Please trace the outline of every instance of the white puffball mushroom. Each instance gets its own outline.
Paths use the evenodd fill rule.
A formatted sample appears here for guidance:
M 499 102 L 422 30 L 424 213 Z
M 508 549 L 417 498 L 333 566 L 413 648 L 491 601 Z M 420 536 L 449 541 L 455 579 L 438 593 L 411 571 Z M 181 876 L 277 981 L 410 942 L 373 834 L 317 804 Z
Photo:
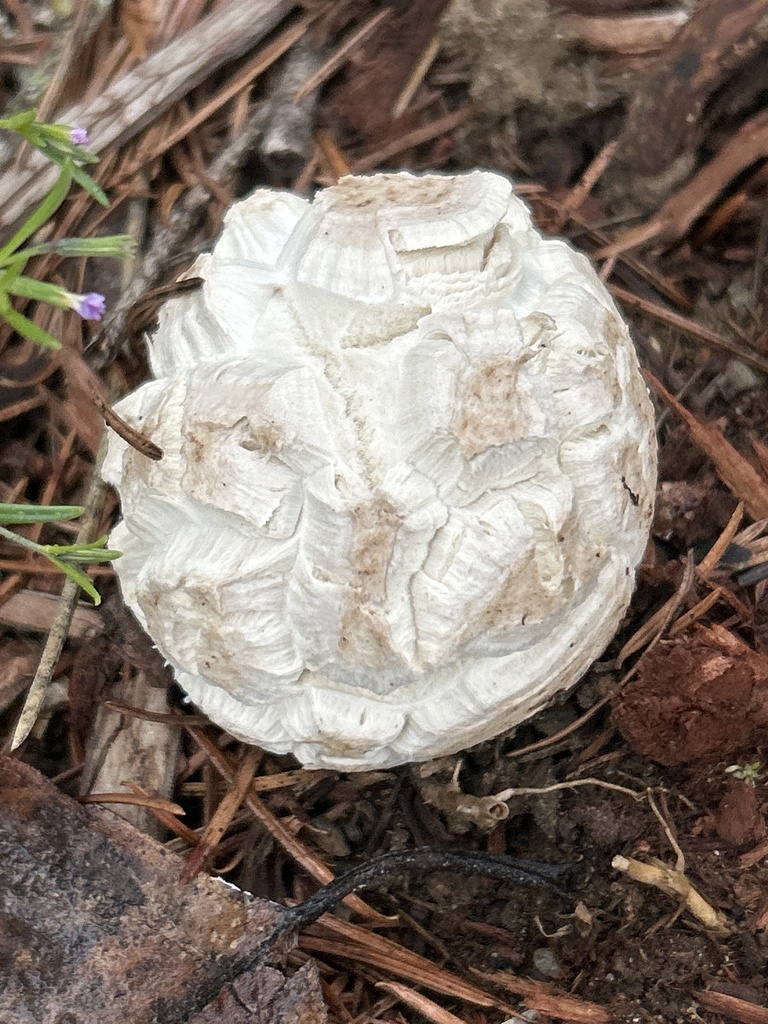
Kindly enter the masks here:
M 120 492 L 124 518 L 109 540 L 124 555 L 116 564 L 125 598 L 197 706 L 234 736 L 276 752 L 293 752 L 304 765 L 360 771 L 449 754 L 511 728 L 578 679 L 609 643 L 628 604 L 649 531 L 655 482 L 655 442 L 652 410 L 627 330 L 587 259 L 563 242 L 541 238 L 507 178 L 479 171 L 455 176 L 391 174 L 344 178 L 309 201 L 288 193 L 261 189 L 229 210 L 220 242 L 188 272 L 203 279 L 202 288 L 167 302 L 149 350 L 155 378 L 118 404 L 120 414 L 165 449 L 155 464 L 112 436 L 103 474 Z

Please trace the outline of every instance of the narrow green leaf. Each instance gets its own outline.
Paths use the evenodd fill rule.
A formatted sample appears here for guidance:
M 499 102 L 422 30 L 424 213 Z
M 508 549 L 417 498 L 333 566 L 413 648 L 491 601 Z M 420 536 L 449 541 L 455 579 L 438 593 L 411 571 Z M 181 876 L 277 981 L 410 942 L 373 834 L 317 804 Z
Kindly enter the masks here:
M 97 183 L 84 171 L 79 167 L 76 166 L 72 168 L 72 178 L 76 182 L 94 199 L 101 205 L 105 207 L 109 207 L 109 199 Z
M 72 308 L 68 300 L 68 293 L 60 286 L 18 274 L 8 285 L 3 278 L 0 282 L 8 293 L 24 298 L 44 302 L 64 308 Z
M 15 525 L 61 521 L 65 521 L 77 518 L 85 513 L 84 506 L 44 506 L 4 503 L 0 503 L 0 523 Z
M 119 258 L 123 259 L 134 255 L 137 247 L 131 235 L 114 235 L 112 236 L 96 236 L 89 238 L 63 238 L 26 247 L 17 253 L 16 257 L 28 259 L 41 254 L 55 253 L 64 257 L 97 256 Z
M 61 166 L 61 172 L 56 182 L 37 208 L 0 251 L 0 262 L 4 261 L 13 253 L 44 224 L 50 219 L 63 202 L 69 190 L 73 177 L 74 167 L 70 161 L 65 161 Z
M 97 541 L 85 544 L 63 545 L 41 545 L 42 549 L 46 555 L 52 555 L 70 563 L 108 562 L 120 557 L 121 553 L 104 547 L 107 540 L 106 534 Z
M 29 127 L 36 119 L 37 112 L 35 108 L 23 111 L 8 117 L 0 119 L 0 128 L 20 133 L 25 128 Z
M 101 598 L 98 592 L 93 585 L 89 577 L 82 571 L 74 566 L 67 563 L 52 555 L 47 555 L 50 561 L 60 569 L 67 577 L 71 579 L 83 590 L 89 595 L 97 606 L 101 603 Z
M 121 557 L 122 552 L 105 548 L 94 551 L 80 551 L 75 548 L 70 552 L 61 553 L 58 557 L 70 564 L 80 563 L 85 564 L 107 563 L 115 560 Z
M 46 331 L 8 305 L 7 309 L 0 306 L 0 314 L 18 334 L 47 348 L 58 349 L 62 347 L 60 342 Z
M 0 276 L 0 291 L 6 294 L 16 282 L 24 269 L 26 262 L 26 258 L 21 254 L 14 254 L 7 259 L 6 264 L 6 268 Z M 4 295 L 3 311 L 8 303 Z

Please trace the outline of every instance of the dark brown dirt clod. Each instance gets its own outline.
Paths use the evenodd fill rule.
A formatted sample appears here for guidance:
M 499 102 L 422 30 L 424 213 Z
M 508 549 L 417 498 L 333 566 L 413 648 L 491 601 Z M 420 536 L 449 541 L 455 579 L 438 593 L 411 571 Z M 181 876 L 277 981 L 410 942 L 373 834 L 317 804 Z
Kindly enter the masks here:
M 768 721 L 768 658 L 751 650 L 725 629 L 699 627 L 696 631 L 662 642 L 643 659 L 636 678 L 613 702 L 613 721 L 636 751 L 668 766 L 699 762 L 714 763 L 756 747 Z

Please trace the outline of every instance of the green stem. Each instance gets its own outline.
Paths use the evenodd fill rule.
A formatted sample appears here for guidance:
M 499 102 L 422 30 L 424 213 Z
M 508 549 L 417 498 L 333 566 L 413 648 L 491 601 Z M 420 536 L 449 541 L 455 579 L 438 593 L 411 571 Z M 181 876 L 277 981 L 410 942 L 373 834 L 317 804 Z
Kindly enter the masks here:
M 71 161 L 65 161 L 61 166 L 61 172 L 56 182 L 38 207 L 6 244 L 0 250 L 0 265 L 7 264 L 17 249 L 43 225 L 50 219 L 63 202 L 69 190 L 73 177 L 73 166 Z
M 39 554 L 45 554 L 42 550 L 39 544 L 0 525 L 0 535 L 20 546 Z

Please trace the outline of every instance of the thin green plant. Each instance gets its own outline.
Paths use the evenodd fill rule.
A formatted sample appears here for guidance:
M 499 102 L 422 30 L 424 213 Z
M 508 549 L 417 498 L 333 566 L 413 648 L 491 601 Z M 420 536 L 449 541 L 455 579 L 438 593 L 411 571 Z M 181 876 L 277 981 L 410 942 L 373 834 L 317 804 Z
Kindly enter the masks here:
M 88 576 L 79 566 L 85 564 L 109 562 L 120 557 L 120 552 L 106 548 L 107 537 L 103 536 L 90 543 L 64 545 L 40 544 L 6 528 L 7 525 L 21 525 L 67 521 L 77 518 L 86 512 L 83 506 L 42 506 L 0 503 L 0 535 L 15 544 L 45 557 L 90 596 L 96 605 L 100 604 L 101 598 Z
M 48 348 L 57 349 L 62 346 L 59 340 L 13 307 L 12 296 L 71 309 L 87 320 L 99 320 L 105 311 L 105 297 L 95 292 L 77 294 L 51 282 L 39 281 L 23 273 L 29 260 L 35 256 L 52 253 L 66 257 L 99 256 L 126 258 L 134 252 L 134 242 L 127 234 L 89 238 L 67 238 L 25 246 L 26 242 L 50 220 L 65 200 L 73 183 L 80 185 L 101 205 L 108 206 L 109 202 L 103 191 L 83 168 L 99 159 L 85 147 L 89 137 L 84 129 L 36 121 L 36 113 L 32 109 L 0 120 L 0 128 L 17 133 L 59 167 L 58 178 L 42 202 L 0 248 L 0 315 L 21 336 Z
M 60 208 L 74 183 L 82 187 L 99 204 L 109 206 L 107 196 L 84 168 L 97 162 L 98 157 L 87 149 L 88 135 L 86 129 L 38 121 L 34 109 L 0 119 L 0 128 L 16 133 L 60 168 L 57 180 L 39 205 L 0 248 L 0 315 L 21 337 L 50 349 L 61 349 L 61 342 L 13 306 L 13 297 L 74 310 L 85 320 L 99 320 L 105 311 L 105 297 L 95 291 L 79 295 L 51 282 L 37 280 L 24 273 L 30 258 L 55 253 L 62 257 L 86 257 L 93 256 L 126 258 L 134 254 L 135 244 L 129 235 L 117 235 L 88 238 L 66 238 L 28 244 Z M 106 548 L 106 536 L 89 543 L 64 544 L 40 544 L 6 527 L 67 521 L 84 514 L 82 506 L 42 506 L 0 503 L 0 536 L 47 559 L 99 604 L 101 598 L 82 566 L 113 561 L 121 553 Z

